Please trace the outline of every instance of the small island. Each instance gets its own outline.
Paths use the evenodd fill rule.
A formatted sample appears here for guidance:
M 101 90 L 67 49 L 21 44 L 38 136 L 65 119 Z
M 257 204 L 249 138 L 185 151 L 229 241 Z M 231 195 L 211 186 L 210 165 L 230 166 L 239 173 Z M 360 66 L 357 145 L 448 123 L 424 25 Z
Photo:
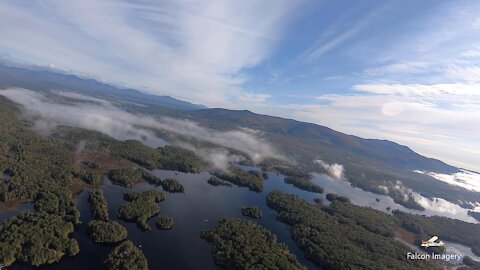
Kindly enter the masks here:
M 262 211 L 257 207 L 255 206 L 251 206 L 247 207 L 243 207 L 241 208 L 241 212 L 243 216 L 249 216 L 247 217 L 257 218 L 257 219 L 262 217 L 263 215 Z
M 130 241 L 126 241 L 114 248 L 114 249 L 107 257 L 104 263 L 109 270 L 124 270 L 128 269 L 143 270 L 148 270 L 148 262 L 143 252 Z
M 468 210 L 468 215 L 474 218 L 478 221 L 480 222 L 480 212 L 476 212 L 474 211 Z
M 127 238 L 128 233 L 125 227 L 119 223 L 115 221 L 110 220 L 108 213 L 108 205 L 106 200 L 102 191 L 97 189 L 89 192 L 89 200 L 91 207 L 91 212 L 94 219 L 88 223 L 88 227 L 87 230 L 90 238 L 96 243 L 114 243 L 119 242 Z
M 119 223 L 118 222 L 109 220 L 110 221 L 93 220 L 88 223 L 88 232 L 91 239 L 96 243 L 114 243 L 119 242 L 126 239 L 128 234 L 126 228 Z
M 222 186 L 231 187 L 232 185 L 231 183 L 223 180 L 215 176 L 213 176 L 209 178 L 208 183 L 213 186 Z
M 172 193 L 183 193 L 184 191 L 184 186 L 175 179 L 168 178 L 163 181 L 162 182 L 162 188 L 166 191 Z
M 248 187 L 251 191 L 259 192 L 263 191 L 264 178 L 261 173 L 254 171 L 246 171 L 239 167 L 235 166 L 231 166 L 228 172 L 218 171 L 213 172 L 212 174 L 221 180 L 226 181 L 241 187 Z
M 168 230 L 172 228 L 173 224 L 173 218 L 170 218 L 172 217 L 161 215 L 163 216 L 159 216 L 156 222 L 157 229 L 158 228 L 162 230 Z
M 164 195 L 162 192 L 155 190 L 148 190 L 141 192 L 131 191 L 124 194 L 124 199 L 128 202 L 122 205 L 118 210 L 118 217 L 125 220 L 130 221 L 135 221 L 140 228 L 144 230 L 150 230 L 147 220 L 160 212 L 159 205 L 158 207 L 157 203 L 164 200 Z
M 342 202 L 350 202 L 350 199 L 346 197 L 337 195 L 338 194 L 333 193 L 330 193 L 326 194 L 326 199 L 331 202 L 337 201 Z
M 91 212 L 94 219 L 98 219 L 100 220 L 107 221 L 109 220 L 108 211 L 108 206 L 104 196 L 103 191 L 96 189 L 98 190 L 93 190 L 89 192 L 88 202 L 89 200 L 91 207 Z
M 312 192 L 317 193 L 323 193 L 324 189 L 320 186 L 312 182 L 310 178 L 305 177 L 291 176 L 287 176 L 284 180 L 285 183 L 294 185 L 296 187 L 303 190 Z

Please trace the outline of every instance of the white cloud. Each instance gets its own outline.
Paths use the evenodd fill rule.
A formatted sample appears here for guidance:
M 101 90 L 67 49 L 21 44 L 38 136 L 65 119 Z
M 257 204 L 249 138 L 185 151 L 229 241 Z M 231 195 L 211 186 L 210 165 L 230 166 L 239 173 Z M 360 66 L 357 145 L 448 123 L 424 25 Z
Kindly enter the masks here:
M 344 179 L 344 169 L 343 165 L 337 164 L 338 163 L 329 164 L 321 160 L 316 160 L 314 161 L 327 171 L 329 175 L 337 179 Z
M 431 85 L 421 84 L 397 84 L 376 83 L 372 84 L 364 84 L 354 85 L 352 89 L 373 94 L 389 95 L 398 96 L 414 97 L 437 98 L 445 99 L 449 97 L 459 96 L 462 97 L 473 97 L 480 98 L 480 84 L 468 84 L 464 83 L 446 84 L 435 84 Z
M 387 7 L 381 5 L 380 7 L 356 21 L 351 21 L 350 16 L 354 15 L 347 12 L 342 16 L 329 28 L 324 31 L 311 47 L 310 47 L 302 54 L 301 58 L 305 58 L 309 60 L 317 59 L 328 52 L 337 48 L 353 38 L 367 28 L 372 21 L 378 15 Z
M 445 174 L 432 172 L 428 172 L 416 170 L 417 173 L 429 175 L 436 179 L 447 183 L 452 185 L 461 187 L 470 190 L 477 192 L 480 192 L 480 174 L 464 170 L 460 172 L 452 174 Z
M 271 96 L 268 94 L 257 94 L 250 92 L 243 92 L 241 93 L 240 93 L 239 97 L 238 97 L 240 101 L 247 102 L 259 103 L 263 103 L 268 100 Z
M 447 217 L 461 220 L 472 223 L 479 223 L 474 218 L 468 215 L 468 210 L 463 208 L 456 204 L 454 204 L 441 198 L 435 198 L 429 199 L 424 197 L 417 193 L 413 193 L 416 202 L 418 202 L 421 206 L 425 208 L 425 212 L 430 216 L 434 215 L 443 216 Z
M 1 1 L 0 6 L 0 50 L 15 55 L 17 61 L 42 66 L 53 66 L 58 70 L 105 79 L 110 82 L 127 84 L 137 87 L 145 86 L 156 93 L 169 95 L 209 106 L 237 106 L 237 96 L 245 97 L 240 85 L 246 80 L 243 70 L 256 65 L 269 56 L 289 21 L 295 17 L 295 10 L 303 1 L 272 0 L 252 1 L 235 1 L 213 0 L 199 2 L 193 1 L 144 1 L 140 2 L 118 1 L 45 1 L 26 4 L 16 1 Z

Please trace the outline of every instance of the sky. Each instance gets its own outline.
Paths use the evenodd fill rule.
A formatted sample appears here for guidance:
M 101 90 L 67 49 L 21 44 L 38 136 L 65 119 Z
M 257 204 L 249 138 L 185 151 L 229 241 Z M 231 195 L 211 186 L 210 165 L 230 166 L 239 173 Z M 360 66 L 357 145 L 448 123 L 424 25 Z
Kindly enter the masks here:
M 367 138 L 388 139 L 408 146 L 420 153 L 465 168 L 480 171 L 480 23 L 480 1 L 407 0 L 403 1 L 369 1 L 271 0 L 243 1 L 212 0 L 196 1 L 181 0 L 101 1 L 24 1 L 6 0 L 0 2 L 0 63 L 40 67 L 90 78 L 124 87 L 136 88 L 146 92 L 169 96 L 211 107 L 242 109 L 324 125 L 339 131 Z

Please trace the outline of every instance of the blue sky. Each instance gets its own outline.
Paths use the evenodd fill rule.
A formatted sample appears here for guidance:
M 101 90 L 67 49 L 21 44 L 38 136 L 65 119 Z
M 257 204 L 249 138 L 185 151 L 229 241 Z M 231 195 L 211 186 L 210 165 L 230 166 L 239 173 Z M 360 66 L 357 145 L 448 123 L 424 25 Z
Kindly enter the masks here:
M 155 1 L 7 1 L 0 1 L 0 59 L 5 62 L 38 66 L 94 78 L 109 83 L 141 89 L 148 92 L 171 96 L 212 107 L 243 109 L 321 124 L 343 132 L 369 138 L 389 139 L 409 146 L 421 153 L 463 167 L 480 170 L 480 34 L 480 1 L 319 1 L 297 0 L 224 1 L 218 0 L 195 1 L 177 0 Z

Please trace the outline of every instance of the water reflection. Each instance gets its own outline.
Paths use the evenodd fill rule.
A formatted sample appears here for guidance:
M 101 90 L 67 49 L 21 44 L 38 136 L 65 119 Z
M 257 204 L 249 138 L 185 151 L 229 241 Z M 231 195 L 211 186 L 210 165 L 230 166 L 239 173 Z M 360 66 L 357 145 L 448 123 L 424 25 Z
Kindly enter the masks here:
M 355 205 L 366 206 L 388 213 L 392 212 L 386 208 L 394 210 L 397 209 L 406 212 L 420 215 L 433 216 L 443 216 L 461 220 L 472 223 L 479 223 L 474 218 L 468 215 L 468 210 L 456 205 L 441 199 L 430 200 L 418 194 L 414 193 L 415 199 L 420 202 L 426 208 L 425 211 L 421 211 L 407 208 L 394 202 L 392 198 L 386 195 L 375 194 L 371 192 L 365 191 L 357 187 L 353 187 L 350 182 L 342 180 L 334 179 L 325 175 L 315 175 L 313 181 L 325 188 L 325 193 L 321 198 L 325 199 L 325 194 L 329 193 L 335 193 L 349 198 Z M 326 203 L 329 201 L 322 200 Z
M 173 217 L 175 226 L 170 230 L 166 231 L 155 229 L 155 218 L 150 219 L 148 223 L 153 230 L 147 232 L 141 231 L 134 223 L 126 222 L 117 218 L 116 212 L 120 205 L 124 203 L 123 194 L 128 188 L 113 185 L 106 177 L 102 188 L 109 205 L 109 214 L 112 219 L 116 220 L 126 227 L 128 231 L 128 238 L 141 248 L 148 260 L 150 269 L 222 269 L 215 264 L 211 254 L 213 245 L 199 237 L 201 231 L 211 229 L 220 219 L 228 217 L 247 219 L 252 220 L 267 228 L 277 235 L 278 241 L 287 244 L 291 252 L 295 254 L 300 262 L 310 269 L 319 269 L 314 264 L 306 259 L 301 251 L 291 238 L 289 229 L 287 225 L 276 220 L 276 212 L 267 207 L 265 197 L 272 189 L 279 189 L 296 194 L 309 200 L 315 198 L 316 194 L 299 190 L 283 182 L 283 177 L 270 173 L 263 192 L 259 193 L 250 191 L 246 188 L 234 187 L 213 187 L 206 182 L 210 176 L 208 173 L 188 174 L 159 170 L 154 170 L 153 174 L 162 178 L 175 178 L 185 186 L 185 194 L 175 193 L 165 193 L 165 200 L 159 204 L 162 213 Z M 40 269 L 104 269 L 103 261 L 113 247 L 96 245 L 88 238 L 86 225 L 91 218 L 90 207 L 88 201 L 88 191 L 84 191 L 77 196 L 77 206 L 81 214 L 81 223 L 77 228 L 73 236 L 78 240 L 80 247 L 80 253 L 76 256 L 70 258 L 66 257 L 56 264 L 40 267 Z M 246 205 L 257 205 L 264 213 L 262 218 L 257 220 L 242 216 L 240 209 Z M 157 188 L 149 184 L 143 183 L 135 185 L 132 189 L 138 191 Z M 34 269 L 24 264 L 15 264 L 11 269 Z

